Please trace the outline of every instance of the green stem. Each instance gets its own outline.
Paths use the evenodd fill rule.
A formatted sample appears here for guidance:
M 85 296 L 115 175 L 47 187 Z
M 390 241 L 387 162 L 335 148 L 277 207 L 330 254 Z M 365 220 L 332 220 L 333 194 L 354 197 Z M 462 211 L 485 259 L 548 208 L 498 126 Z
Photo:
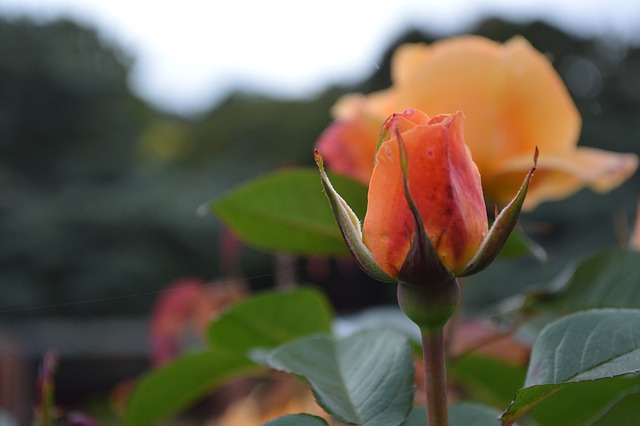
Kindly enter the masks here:
M 418 286 L 400 282 L 398 286 L 398 304 L 407 317 L 417 324 L 421 331 L 423 347 L 428 419 L 428 426 L 448 426 L 447 388 L 446 375 L 444 335 L 444 326 L 454 313 L 459 302 L 460 293 L 457 280 L 454 278 L 435 285 Z
M 428 331 L 430 330 L 421 329 L 422 342 L 423 346 L 423 358 L 425 374 L 425 383 L 428 426 L 449 426 L 448 414 L 447 393 L 446 366 L 444 338 L 443 329 Z

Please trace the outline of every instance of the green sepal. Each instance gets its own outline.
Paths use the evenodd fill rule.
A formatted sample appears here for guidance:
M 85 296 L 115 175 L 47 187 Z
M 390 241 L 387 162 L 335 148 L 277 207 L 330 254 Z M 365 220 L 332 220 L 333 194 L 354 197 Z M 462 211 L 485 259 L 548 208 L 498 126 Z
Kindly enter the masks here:
M 460 288 L 456 278 L 452 277 L 449 281 L 442 282 L 437 285 L 431 285 L 421 286 L 399 282 L 397 288 L 397 297 L 398 303 L 403 313 L 423 331 L 435 332 L 440 331 L 455 312 L 460 302 Z
M 473 258 L 457 276 L 463 277 L 474 274 L 484 269 L 492 263 L 498 255 L 518 221 L 522 206 L 525 200 L 531 179 L 536 169 L 539 150 L 536 147 L 534 155 L 534 164 L 526 176 L 522 185 L 515 197 L 512 200 L 497 216 L 491 228 Z
M 404 262 L 398 273 L 399 280 L 406 284 L 417 286 L 436 286 L 450 281 L 454 279 L 454 275 L 443 263 L 439 257 L 436 249 L 426 233 L 423 221 L 419 211 L 411 196 L 408 179 L 408 163 L 405 146 L 401 135 L 396 127 L 396 137 L 399 147 L 405 196 L 414 220 L 415 233 L 411 245 Z
M 322 185 L 325 193 L 329 201 L 335 218 L 347 246 L 350 252 L 362 270 L 373 278 L 379 281 L 391 283 L 395 283 L 397 281 L 378 266 L 372 254 L 362 241 L 362 234 L 360 222 L 356 215 L 346 202 L 334 189 L 324 169 L 322 155 L 315 149 L 314 156 L 317 165 L 320 172 Z
M 390 127 L 386 124 L 388 123 L 390 119 L 394 117 L 394 115 L 391 115 L 385 122 L 382 127 L 378 135 L 376 142 L 376 147 L 375 151 L 376 155 L 374 155 L 374 165 L 377 161 L 377 154 L 380 148 L 384 142 L 387 138 L 390 132 Z

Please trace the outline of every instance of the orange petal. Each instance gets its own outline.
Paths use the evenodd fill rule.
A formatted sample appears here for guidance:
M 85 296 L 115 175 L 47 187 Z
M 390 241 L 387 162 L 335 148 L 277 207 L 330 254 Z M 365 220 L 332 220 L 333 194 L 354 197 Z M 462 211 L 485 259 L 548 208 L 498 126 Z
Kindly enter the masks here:
M 465 140 L 471 151 L 482 176 L 484 193 L 488 198 L 501 203 L 511 198 L 516 190 L 528 168 L 528 159 L 536 146 L 540 149 L 541 166 L 558 158 L 573 165 L 570 173 L 544 173 L 548 179 L 536 178 L 535 186 L 545 189 L 527 199 L 526 208 L 531 209 L 544 200 L 566 197 L 586 185 L 598 190 L 608 191 L 623 182 L 629 175 L 635 161 L 631 156 L 625 156 L 624 165 L 615 165 L 622 160 L 612 160 L 602 151 L 601 159 L 586 158 L 583 150 L 576 147 L 581 127 L 581 118 L 563 82 L 546 56 L 535 49 L 523 37 L 516 37 L 503 44 L 478 36 L 461 36 L 441 40 L 430 44 L 407 44 L 399 47 L 392 58 L 392 72 L 393 84 L 390 88 L 367 95 L 347 95 L 339 101 L 332 114 L 339 120 L 377 120 L 379 126 L 391 113 L 409 108 L 419 109 L 430 115 L 462 111 L 466 114 Z M 357 153 L 372 159 L 375 154 L 372 132 L 359 138 L 353 133 L 344 143 L 364 145 Z M 523 160 L 520 174 L 513 176 L 505 173 L 504 165 Z M 606 164 L 593 175 L 590 165 L 601 162 Z M 358 176 L 363 183 L 366 171 L 363 167 Z M 354 155 L 355 149 L 350 147 L 341 149 Z M 551 165 L 547 170 L 559 169 Z M 580 171 L 574 167 L 587 167 Z M 360 164 L 352 159 L 350 164 Z
M 562 199 L 571 195 L 586 186 L 598 192 L 607 192 L 621 184 L 634 174 L 638 167 L 638 157 L 633 154 L 620 154 L 592 148 L 582 147 L 569 152 L 547 155 L 541 151 L 535 178 L 532 182 L 523 209 L 529 210 L 546 200 Z M 517 189 L 517 184 L 527 172 L 530 165 L 530 156 L 522 156 L 513 158 L 501 164 L 496 165 L 497 172 L 493 178 L 496 182 L 490 183 L 498 189 L 494 194 L 496 202 L 505 203 Z
M 577 110 L 561 80 L 545 56 L 534 49 L 523 38 L 515 38 L 503 45 L 480 37 L 468 36 L 443 40 L 423 49 L 430 49 L 428 60 L 419 67 L 414 66 L 412 76 L 405 76 L 402 84 L 395 87 L 402 102 L 395 108 L 400 109 L 411 106 L 432 114 L 462 110 L 468 118 L 465 128 L 465 140 L 472 152 L 483 177 L 491 178 L 494 164 L 504 159 L 523 154 L 529 155 L 537 145 L 545 155 L 568 148 L 576 144 L 581 123 Z M 494 188 L 485 188 L 491 197 Z
M 391 68 L 392 80 L 394 84 L 404 84 L 411 79 L 414 74 L 421 68 L 421 66 L 429 60 L 432 52 L 425 43 L 412 43 L 399 46 L 394 53 L 391 62 Z
M 362 99 L 352 96 L 336 106 L 344 118 L 335 121 L 324 131 L 318 140 L 316 146 L 323 156 L 324 160 L 333 171 L 353 178 L 365 184 L 369 182 L 374 163 L 374 155 L 378 133 L 383 120 L 368 117 L 363 109 Z
M 444 264 L 454 273 L 462 268 L 475 252 L 487 231 L 486 212 L 480 184 L 480 177 L 462 138 L 463 115 L 459 113 L 453 116 L 445 115 L 434 117 L 425 125 L 418 125 L 402 133 L 407 155 L 410 191 L 424 222 L 425 229 Z M 398 144 L 396 138 L 384 142 L 377 155 L 377 163 L 372 176 L 369 189 L 369 204 L 363 226 L 363 240 L 381 267 L 392 276 L 396 276 L 406 257 L 414 231 L 413 220 L 404 194 Z

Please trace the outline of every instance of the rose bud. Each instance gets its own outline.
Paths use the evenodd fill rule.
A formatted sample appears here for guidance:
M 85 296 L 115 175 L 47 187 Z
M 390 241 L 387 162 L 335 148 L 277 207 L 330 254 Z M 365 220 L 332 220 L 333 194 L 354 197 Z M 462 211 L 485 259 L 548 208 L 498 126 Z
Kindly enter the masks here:
M 385 122 L 379 135 L 376 162 L 369 185 L 368 206 L 363 226 L 348 205 L 333 188 L 324 170 L 322 157 L 316 149 L 315 156 L 321 175 L 323 186 L 346 243 L 360 267 L 375 279 L 387 282 L 396 282 L 415 288 L 435 290 L 439 288 L 446 289 L 442 298 L 431 291 L 428 302 L 444 305 L 449 314 L 438 315 L 437 322 L 454 311 L 457 303 L 457 287 L 455 277 L 473 274 L 488 266 L 496 257 L 516 224 L 535 166 L 531 168 L 515 198 L 498 214 L 493 225 L 489 231 L 480 175 L 463 138 L 463 113 L 443 114 L 431 118 L 419 110 L 409 109 L 402 113 L 394 114 Z

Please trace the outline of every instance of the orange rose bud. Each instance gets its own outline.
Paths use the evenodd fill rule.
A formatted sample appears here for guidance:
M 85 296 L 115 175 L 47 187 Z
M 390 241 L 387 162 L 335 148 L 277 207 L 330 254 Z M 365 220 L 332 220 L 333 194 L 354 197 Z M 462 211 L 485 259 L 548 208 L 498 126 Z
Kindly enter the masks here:
M 363 225 L 344 199 L 335 191 L 325 171 L 323 159 L 317 148 L 314 154 L 320 173 L 322 186 L 331 206 L 335 218 L 351 254 L 362 269 L 372 277 L 382 282 L 396 282 L 416 288 L 457 287 L 443 285 L 455 281 L 455 277 L 472 275 L 487 267 L 496 257 L 516 224 L 537 164 L 538 152 L 536 147 L 534 162 L 516 195 L 498 215 L 489 230 L 479 172 L 463 139 L 463 113 L 445 114 L 430 118 L 420 110 L 408 109 L 401 113 L 393 114 L 384 124 L 379 134 L 376 163 L 369 186 L 368 207 Z M 450 307 L 455 306 L 456 291 L 452 291 L 445 295 Z M 431 306 L 434 293 L 422 298 Z M 415 311 L 423 313 L 431 310 L 423 306 Z M 432 323 L 437 322 L 429 319 L 421 322 Z
M 415 222 L 404 192 L 399 137 L 404 145 L 408 166 L 407 178 L 410 195 L 422 220 L 425 232 L 442 263 L 453 274 L 460 273 L 476 253 L 488 231 L 488 223 L 479 172 L 463 139 L 463 114 L 441 115 L 431 118 L 420 111 L 410 109 L 401 114 L 394 114 L 385 124 L 383 129 L 396 129 L 388 133 L 377 153 L 375 166 L 369 186 L 369 202 L 362 230 L 364 242 L 382 269 L 393 277 L 397 277 L 403 267 L 416 233 Z
M 534 153 L 534 165 L 529 171 L 515 197 L 497 216 L 490 230 L 488 225 L 479 172 L 463 139 L 463 113 L 445 114 L 431 118 L 421 111 L 408 109 L 401 113 L 393 114 L 384 124 L 379 134 L 376 161 L 369 186 L 367 213 L 362 228 L 359 220 L 347 203 L 334 189 L 325 171 L 322 155 L 316 149 L 314 155 L 320 172 L 322 185 L 346 244 L 359 266 L 372 277 L 383 282 L 398 282 L 398 302 L 403 312 L 423 330 L 440 330 L 455 311 L 459 302 L 459 288 L 455 277 L 475 274 L 488 266 L 496 257 L 516 224 L 537 164 L 538 150 Z

